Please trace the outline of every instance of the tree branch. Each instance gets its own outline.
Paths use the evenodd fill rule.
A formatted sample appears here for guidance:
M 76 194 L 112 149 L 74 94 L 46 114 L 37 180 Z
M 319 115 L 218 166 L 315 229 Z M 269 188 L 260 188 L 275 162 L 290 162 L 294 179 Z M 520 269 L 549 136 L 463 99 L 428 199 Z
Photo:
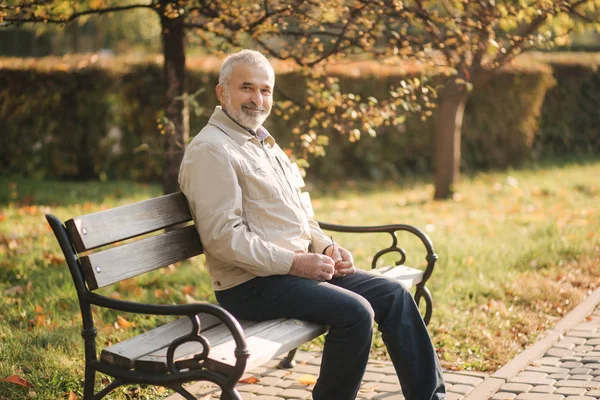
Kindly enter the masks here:
M 61 18 L 57 19 L 32 16 L 27 18 L 4 18 L 4 22 L 10 24 L 33 23 L 40 22 L 62 24 L 70 23 L 76 19 L 85 15 L 96 14 L 102 14 L 140 8 L 147 8 L 156 12 L 151 4 L 133 4 L 135 5 L 117 6 L 100 9 L 91 9 L 71 14 L 68 18 Z

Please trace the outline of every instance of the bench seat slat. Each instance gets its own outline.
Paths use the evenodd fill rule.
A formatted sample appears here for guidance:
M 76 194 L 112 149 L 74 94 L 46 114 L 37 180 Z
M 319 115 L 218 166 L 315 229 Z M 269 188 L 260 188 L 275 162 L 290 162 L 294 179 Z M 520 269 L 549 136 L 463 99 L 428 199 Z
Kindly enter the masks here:
M 70 235 L 77 252 L 82 252 L 141 235 L 142 235 L 192 220 L 186 199 L 182 192 L 163 196 L 86 215 L 66 221 L 65 225 Z
M 167 347 L 163 347 L 152 353 L 143 356 L 137 359 L 134 363 L 134 369 L 139 370 L 157 372 L 166 372 L 166 361 Z M 278 320 L 261 321 L 248 321 L 240 320 L 239 322 L 242 327 L 247 338 L 259 334 L 264 331 L 270 329 L 283 323 L 286 319 L 276 319 Z M 219 345 L 232 339 L 228 329 L 224 325 L 220 325 L 208 331 L 201 333 L 209 342 L 211 349 Z M 201 352 L 203 348 L 201 344 L 197 342 L 188 342 L 178 347 L 175 352 L 174 357 L 175 361 L 188 359 Z
M 249 370 L 308 341 L 313 339 L 326 332 L 326 326 L 293 319 L 280 319 L 260 322 L 240 321 L 251 353 L 247 368 Z M 107 363 L 145 371 L 166 372 L 166 357 L 167 347 L 173 340 L 190 332 L 191 326 L 189 319 L 184 318 L 107 348 L 102 351 L 101 359 Z M 203 321 L 201 334 L 208 339 L 211 346 L 210 358 L 221 363 L 232 365 L 235 363 L 234 352 L 235 345 L 227 329 L 219 323 L 212 325 Z M 422 281 L 423 271 L 405 266 L 386 266 L 371 271 L 396 279 L 409 288 Z M 179 347 L 174 354 L 176 362 L 188 359 L 202 350 L 202 346 L 194 341 Z
M 188 317 L 178 319 L 129 339 L 110 346 L 102 351 L 100 357 L 102 361 L 112 365 L 129 368 L 133 368 L 133 362 L 137 359 L 143 356 L 154 352 L 159 349 L 169 345 L 174 339 L 190 333 L 192 329 L 192 323 Z M 222 324 L 217 317 L 206 314 L 199 314 L 201 331 L 204 332 Z
M 185 227 L 154 236 L 149 237 L 82 257 L 80 259 L 86 281 L 91 291 L 153 270 L 197 255 L 202 253 L 202 246 L 197 232 L 193 224 Z

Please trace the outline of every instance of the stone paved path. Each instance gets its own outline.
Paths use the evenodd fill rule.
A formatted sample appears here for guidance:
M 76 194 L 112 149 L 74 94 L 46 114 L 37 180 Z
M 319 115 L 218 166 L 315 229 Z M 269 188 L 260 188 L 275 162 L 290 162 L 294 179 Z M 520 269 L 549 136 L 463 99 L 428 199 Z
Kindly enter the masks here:
M 497 393 L 493 395 L 490 399 L 499 400 L 513 399 L 520 400 L 591 400 L 600 399 L 600 309 L 596 308 L 594 312 L 578 324 L 567 331 L 551 348 L 547 350 L 543 358 L 534 361 L 522 371 L 502 385 Z
M 243 376 L 241 380 L 249 383 L 240 383 L 236 386 L 244 399 L 265 400 L 310 399 L 314 380 L 317 376 L 321 360 L 320 353 L 312 353 L 299 351 L 296 356 L 297 366 L 290 370 L 285 370 L 274 368 L 280 360 L 273 360 L 263 367 L 255 369 L 250 373 Z M 368 365 L 357 400 L 403 400 L 400 386 L 391 362 L 387 361 L 371 360 Z M 487 377 L 487 374 L 476 372 L 463 372 L 445 371 L 444 375 L 449 393 L 446 400 L 455 400 L 462 399 Z M 188 388 L 199 400 L 219 399 L 220 392 L 215 385 L 199 381 Z M 173 395 L 166 400 L 183 399 L 178 395 Z
M 506 365 L 492 374 L 460 371 L 444 371 L 448 392 L 447 400 L 600 400 L 600 289 L 597 289 L 531 347 L 518 355 Z M 320 353 L 298 352 L 296 358 L 298 364 L 293 370 L 283 370 L 275 368 L 279 360 L 274 360 L 244 376 L 245 383 L 239 383 L 237 387 L 244 399 L 265 400 L 310 399 L 313 383 L 317 376 L 320 363 Z M 370 360 L 357 400 L 403 400 L 404 399 L 391 362 Z M 199 382 L 189 387 L 198 400 L 219 399 L 219 390 L 210 384 Z M 174 395 L 166 400 L 180 400 L 182 396 Z

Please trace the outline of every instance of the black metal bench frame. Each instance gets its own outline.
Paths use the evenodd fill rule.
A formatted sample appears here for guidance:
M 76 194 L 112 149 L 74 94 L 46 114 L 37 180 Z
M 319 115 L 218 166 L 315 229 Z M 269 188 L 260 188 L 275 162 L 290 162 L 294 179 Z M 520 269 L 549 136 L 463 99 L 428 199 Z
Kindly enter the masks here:
M 196 399 L 182 385 L 194 381 L 211 381 L 222 389 L 222 399 L 242 399 L 234 387 L 245 371 L 250 354 L 242 326 L 232 315 L 218 305 L 204 304 L 168 305 L 148 304 L 119 300 L 100 295 L 92 291 L 98 287 L 94 282 L 92 267 L 101 270 L 99 266 L 94 267 L 86 256 L 89 249 L 82 242 L 81 233 L 86 234 L 86 227 L 77 226 L 76 219 L 71 219 L 64 224 L 55 216 L 48 214 L 46 217 L 60 245 L 73 280 L 79 301 L 83 326 L 82 335 L 84 340 L 85 366 L 84 400 L 100 399 L 119 386 L 131 384 L 145 384 L 163 386 L 171 389 L 187 399 Z M 167 371 L 140 371 L 108 364 L 98 357 L 96 342 L 97 331 L 92 314 L 92 305 L 132 313 L 188 317 L 192 325 L 191 332 L 176 339 L 167 347 Z M 425 247 L 427 265 L 423 271 L 422 279 L 417 283 L 414 296 L 416 302 L 425 301 L 424 322 L 429 324 L 433 305 L 431 294 L 426 285 L 433 272 L 437 257 L 430 239 L 426 234 L 413 226 L 400 224 L 368 227 L 319 223 L 322 228 L 329 231 L 355 233 L 390 233 L 392 240 L 391 245 L 375 254 L 372 263 L 373 270 L 381 256 L 390 253 L 399 253 L 400 257 L 395 266 L 403 265 L 406 259 L 406 253 L 398 244 L 397 231 L 405 231 L 417 236 Z M 235 344 L 235 364 L 231 365 L 210 359 L 211 346 L 201 333 L 202 325 L 199 314 L 214 316 L 226 326 Z M 189 341 L 201 343 L 203 351 L 183 360 L 174 360 L 176 348 Z M 94 393 L 96 371 L 111 376 L 114 380 L 98 392 Z M 181 208 L 187 205 L 181 192 L 146 201 L 167 200 Z M 294 348 L 281 363 L 281 367 L 288 368 L 293 367 Z M 169 222 L 173 230 L 192 217 L 188 213 L 178 220 Z M 198 239 L 197 254 L 202 254 L 201 244 Z M 97 217 L 104 212 L 87 215 Z M 167 235 L 169 226 L 162 226 L 158 229 L 167 229 Z M 125 235 L 118 240 L 126 240 Z M 130 237 L 141 236 L 137 234 Z

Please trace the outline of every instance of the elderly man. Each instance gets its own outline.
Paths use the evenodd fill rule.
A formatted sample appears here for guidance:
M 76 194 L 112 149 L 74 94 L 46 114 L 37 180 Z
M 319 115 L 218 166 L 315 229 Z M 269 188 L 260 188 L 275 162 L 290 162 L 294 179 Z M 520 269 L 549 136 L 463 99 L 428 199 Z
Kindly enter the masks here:
M 207 265 L 218 302 L 238 318 L 252 320 L 294 318 L 329 325 L 324 347 L 320 375 L 312 393 L 315 400 L 350 400 L 356 397 L 368 362 L 374 320 L 378 325 L 407 400 L 445 399 L 445 389 L 441 368 L 422 318 L 410 293 L 399 282 L 355 268 L 351 253 L 329 239 L 303 209 L 297 188 L 292 185 L 292 165 L 285 154 L 262 124 L 271 111 L 275 76 L 269 61 L 257 51 L 244 50 L 228 57 L 223 63 L 216 92 L 222 107 L 216 107 L 207 125 L 192 141 L 186 150 L 179 174 L 179 183 L 187 199 L 205 250 Z

